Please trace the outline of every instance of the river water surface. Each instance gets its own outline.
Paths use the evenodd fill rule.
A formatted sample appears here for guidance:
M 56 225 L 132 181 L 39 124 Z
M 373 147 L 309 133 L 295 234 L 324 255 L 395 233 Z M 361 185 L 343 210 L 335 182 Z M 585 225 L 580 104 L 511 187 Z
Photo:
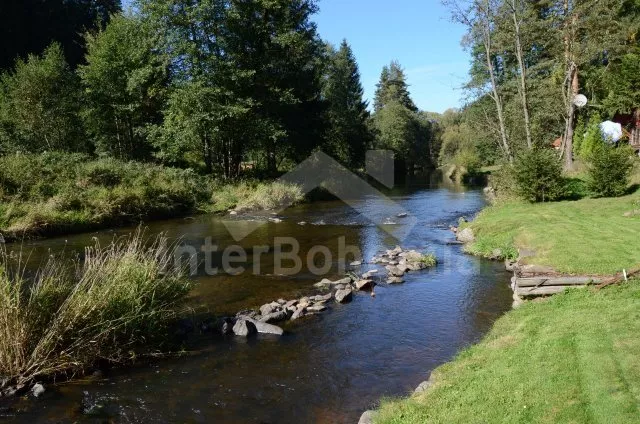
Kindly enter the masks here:
M 430 371 L 482 337 L 498 317 L 510 308 L 511 296 L 504 266 L 463 254 L 447 227 L 461 216 L 472 217 L 485 203 L 481 191 L 427 184 L 394 191 L 390 196 L 418 220 L 406 240 L 399 241 L 340 201 L 318 202 L 291 208 L 279 215 L 283 222 L 265 224 L 240 243 L 250 254 L 252 245 L 273 245 L 274 237 L 294 237 L 300 244 L 302 257 L 313 245 L 325 245 L 337 256 L 340 236 L 349 244 L 360 247 L 366 260 L 381 250 L 398 245 L 436 254 L 440 263 L 436 268 L 407 274 L 405 284 L 376 287 L 376 297 L 359 292 L 350 304 L 332 305 L 329 311 L 286 324 L 283 337 L 263 336 L 247 339 L 201 334 L 194 343 L 193 354 L 111 371 L 106 374 L 48 388 L 39 400 L 20 400 L 0 411 L 4 417 L 17 422 L 258 423 L 355 423 L 362 412 L 375 406 L 380 397 L 405 395 L 428 377 Z M 321 279 L 305 269 L 294 277 L 274 276 L 274 252 L 261 255 L 259 276 L 248 272 L 235 276 L 207 276 L 201 268 L 190 303 L 223 316 L 281 298 L 290 299 L 314 292 L 313 284 Z M 229 218 L 204 216 L 151 223 L 147 233 L 167 232 L 170 237 L 181 237 L 190 245 L 199 245 L 209 236 L 221 247 L 234 243 L 222 221 Z M 115 233 L 107 231 L 42 241 L 25 245 L 35 259 L 51 252 L 80 251 L 96 237 L 109 240 Z M 362 199 L 364 206 L 381 207 L 374 199 Z M 405 225 L 406 220 L 390 216 L 395 225 Z M 338 277 L 334 262 L 328 277 Z M 247 217 L 235 218 L 237 226 Z M 133 229 L 119 229 L 118 235 Z

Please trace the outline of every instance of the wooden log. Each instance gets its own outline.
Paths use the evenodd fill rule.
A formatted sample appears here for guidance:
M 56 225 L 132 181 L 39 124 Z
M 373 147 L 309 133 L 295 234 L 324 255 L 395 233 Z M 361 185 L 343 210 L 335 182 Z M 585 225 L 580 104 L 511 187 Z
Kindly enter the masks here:
M 565 276 L 561 277 L 555 276 L 546 277 L 540 276 L 538 277 L 516 278 L 515 285 L 518 287 L 559 286 L 576 286 L 593 284 L 601 282 L 601 279 L 596 277 L 582 276 Z
M 541 287 L 517 287 L 515 293 L 517 295 L 521 297 L 530 297 L 545 296 L 560 293 L 570 288 L 584 288 L 588 286 L 543 286 Z
M 520 276 L 521 275 L 560 275 L 557 271 L 551 267 L 542 265 L 530 264 L 518 264 L 516 267 L 516 274 Z

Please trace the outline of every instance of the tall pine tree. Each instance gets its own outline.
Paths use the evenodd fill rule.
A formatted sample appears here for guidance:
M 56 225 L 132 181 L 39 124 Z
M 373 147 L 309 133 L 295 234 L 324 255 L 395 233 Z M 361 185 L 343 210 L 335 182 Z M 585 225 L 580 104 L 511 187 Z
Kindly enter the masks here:
M 330 60 L 325 81 L 324 98 L 328 104 L 328 113 L 329 127 L 325 149 L 336 158 L 349 165 L 356 166 L 363 164 L 366 149 L 373 140 L 367 124 L 370 115 L 367 109 L 368 103 L 363 99 L 364 91 L 360 79 L 360 74 L 356 60 L 348 43 L 344 40 L 337 51 L 330 47 L 329 50 Z
M 379 111 L 388 104 L 394 101 L 399 103 L 408 109 L 414 112 L 419 111 L 411 98 L 409 92 L 405 74 L 400 64 L 396 61 L 392 61 L 390 65 L 383 68 L 380 79 L 376 89 L 374 107 L 375 112 Z

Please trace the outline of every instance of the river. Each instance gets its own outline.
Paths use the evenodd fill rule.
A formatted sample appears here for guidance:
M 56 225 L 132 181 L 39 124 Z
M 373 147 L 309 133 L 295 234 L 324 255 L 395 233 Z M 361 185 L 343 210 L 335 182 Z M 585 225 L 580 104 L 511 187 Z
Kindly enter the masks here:
M 509 276 L 500 264 L 465 255 L 447 228 L 461 216 L 471 217 L 486 203 L 480 190 L 426 183 L 391 191 L 391 198 L 418 220 L 406 239 L 400 242 L 340 201 L 324 201 L 293 207 L 279 215 L 283 222 L 269 222 L 238 243 L 248 250 L 254 245 L 272 245 L 275 237 L 295 237 L 303 255 L 314 245 L 325 245 L 335 254 L 341 237 L 362 250 L 365 259 L 396 244 L 436 254 L 440 263 L 433 269 L 407 274 L 405 284 L 376 287 L 376 296 L 358 292 L 351 304 L 332 305 L 329 311 L 286 324 L 284 336 L 260 336 L 248 339 L 203 334 L 191 342 L 192 354 L 114 370 L 102 375 L 47 387 L 46 393 L 38 400 L 22 399 L 0 408 L 0 414 L 14 422 L 263 423 L 355 423 L 362 412 L 375 406 L 381 397 L 406 395 L 428 376 L 430 371 L 453 357 L 466 346 L 478 341 L 511 305 L 511 293 L 508 287 Z M 200 268 L 190 302 L 196 308 L 204 307 L 222 316 L 281 298 L 289 299 L 313 292 L 313 284 L 321 279 L 305 268 L 295 276 L 274 276 L 273 251 L 261 256 L 259 276 L 248 271 L 238 276 L 221 275 L 209 276 Z M 171 237 L 181 237 L 190 245 L 199 245 L 209 236 L 221 247 L 234 243 L 221 217 L 201 216 L 150 223 L 147 234 L 164 231 Z M 96 237 L 103 240 L 133 229 L 123 229 L 24 243 L 35 261 L 51 252 L 80 251 Z M 397 228 L 409 221 L 392 217 Z M 378 207 L 373 199 L 362 199 L 363 204 Z M 328 277 L 338 277 L 334 262 Z M 236 225 L 243 225 L 244 216 L 234 218 Z

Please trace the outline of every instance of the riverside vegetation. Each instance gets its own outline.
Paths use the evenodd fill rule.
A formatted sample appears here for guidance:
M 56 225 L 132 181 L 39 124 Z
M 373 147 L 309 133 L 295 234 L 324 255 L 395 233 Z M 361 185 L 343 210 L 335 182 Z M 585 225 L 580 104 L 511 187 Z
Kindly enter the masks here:
M 82 154 L 43 153 L 39 154 L 16 154 L 0 157 L 0 231 L 8 241 L 25 237 L 46 236 L 78 232 L 118 225 L 135 224 L 143 220 L 184 216 L 191 214 L 214 212 L 224 212 L 236 208 L 243 210 L 272 209 L 282 204 L 293 204 L 304 199 L 303 194 L 298 186 L 274 182 L 247 181 L 232 183 L 222 183 L 206 176 L 199 175 L 192 171 L 156 165 L 110 159 L 94 159 Z
M 32 276 L 27 275 L 23 257 L 3 250 L 0 256 L 0 376 L 3 395 L 10 395 L 27 388 L 27 384 L 37 379 L 81 373 L 103 361 L 122 363 L 133 359 L 139 354 L 151 354 L 168 345 L 168 326 L 175 320 L 192 285 L 185 270 L 174 266 L 172 247 L 163 236 L 147 241 L 139 232 L 126 238 L 116 240 L 107 246 L 94 245 L 85 249 L 83 260 L 72 265 L 61 258 L 52 257 Z

